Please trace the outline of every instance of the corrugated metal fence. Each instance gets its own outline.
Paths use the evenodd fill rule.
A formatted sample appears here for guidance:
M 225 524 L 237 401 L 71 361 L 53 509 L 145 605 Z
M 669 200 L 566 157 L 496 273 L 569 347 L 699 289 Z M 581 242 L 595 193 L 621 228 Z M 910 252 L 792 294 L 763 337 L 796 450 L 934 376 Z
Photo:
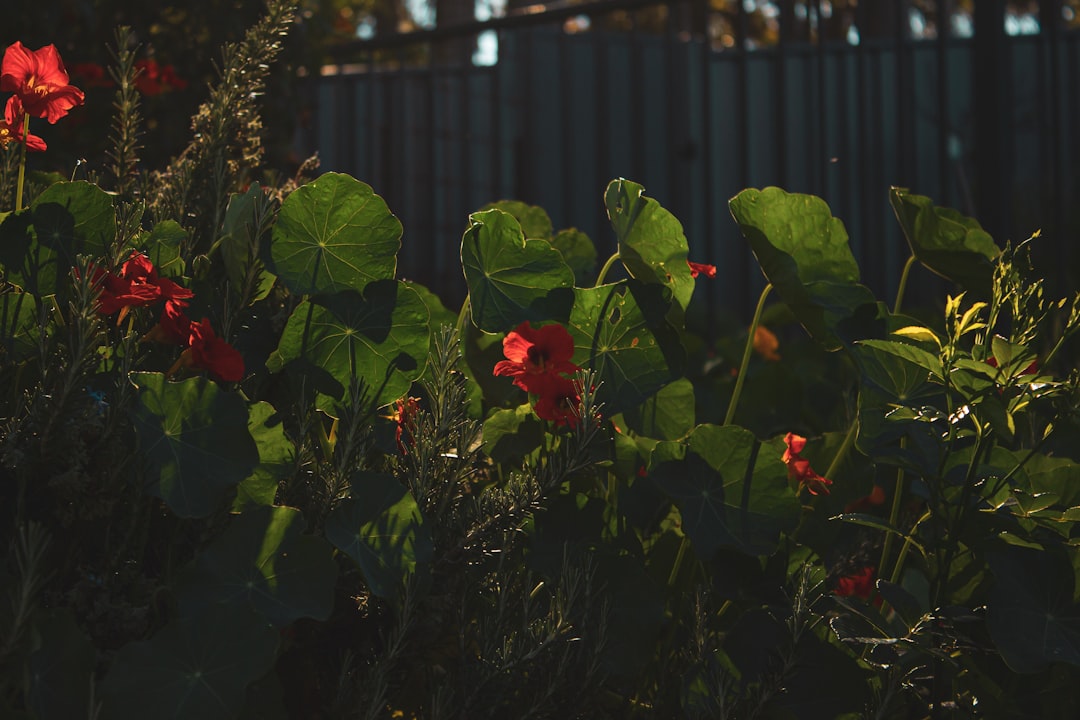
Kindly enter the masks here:
M 719 265 L 720 277 L 703 291 L 709 315 L 724 310 L 747 314 L 764 281 L 727 211 L 727 200 L 744 187 L 772 185 L 823 196 L 846 225 L 866 283 L 882 298 L 892 298 L 907 251 L 887 203 L 888 186 L 901 185 L 980 218 L 1000 242 L 1025 239 L 1036 228 L 1044 228 L 1043 255 L 1057 280 L 1068 281 L 1076 255 L 1070 250 L 1079 224 L 1080 146 L 1074 132 L 1080 125 L 1080 34 L 1059 29 L 1039 35 L 995 38 L 995 50 L 1009 61 L 987 102 L 984 54 L 976 40 L 947 37 L 919 42 L 900 35 L 852 44 L 787 43 L 770 48 L 717 50 L 691 36 L 599 31 L 567 35 L 560 24 L 533 24 L 499 31 L 498 62 L 493 66 L 410 66 L 404 54 L 344 68 L 337 74 L 307 80 L 314 120 L 298 143 L 321 154 L 323 169 L 347 172 L 373 185 L 406 227 L 399 270 L 456 302 L 464 293 L 457 251 L 469 212 L 494 199 L 514 198 L 545 207 L 557 228 L 576 226 L 594 239 L 603 258 L 615 248 L 601 200 L 606 182 L 620 176 L 636 180 L 683 222 L 693 259 Z

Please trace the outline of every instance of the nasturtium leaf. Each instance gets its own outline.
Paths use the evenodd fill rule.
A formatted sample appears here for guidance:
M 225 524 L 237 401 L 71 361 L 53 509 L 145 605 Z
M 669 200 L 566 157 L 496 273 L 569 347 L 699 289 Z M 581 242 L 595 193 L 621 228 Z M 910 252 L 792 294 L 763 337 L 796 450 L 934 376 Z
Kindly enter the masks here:
M 744 428 L 732 426 L 701 425 L 695 428 L 684 443 L 664 442 L 657 445 L 649 469 L 649 475 L 680 509 L 684 530 L 699 557 L 705 560 L 723 546 L 734 547 L 749 554 L 766 555 L 774 551 L 781 533 L 793 529 L 798 521 L 802 505 L 788 484 L 786 467 L 782 461 L 782 442 L 759 445 L 753 434 Z
M 627 280 L 597 287 L 575 289 L 575 301 L 568 325 L 575 342 L 574 362 L 595 372 L 600 384 L 598 395 L 606 414 L 617 414 L 638 405 L 681 373 L 684 352 L 677 334 L 660 319 L 650 323 L 645 313 L 650 309 L 641 306 Z M 638 285 L 645 293 L 647 288 Z
M 149 233 L 144 233 L 138 236 L 133 244 L 147 255 L 160 276 L 178 278 L 184 274 L 185 264 L 181 256 L 182 246 L 187 239 L 188 233 L 178 222 L 167 220 L 156 223 Z M 121 259 L 127 259 L 125 254 Z
M 429 565 L 433 552 L 433 541 L 415 500 L 409 491 L 390 475 L 381 473 L 357 472 L 352 481 L 352 496 L 338 505 L 327 518 L 325 528 L 326 538 L 358 565 L 371 591 L 383 599 L 397 598 L 407 580 L 414 576 L 423 586 L 430 571 Z
M 294 294 L 326 294 L 346 290 L 361 292 L 372 281 L 394 279 L 396 271 L 396 256 L 401 244 L 402 226 L 383 200 L 366 184 L 344 174 L 327 173 L 290 194 L 283 202 L 273 229 L 270 251 L 271 269 Z
M 328 397 L 319 403 L 319 408 L 336 416 L 335 402 L 342 400 L 352 377 L 361 378 L 366 384 L 376 405 L 388 404 L 407 392 L 412 382 L 421 376 L 426 365 L 429 342 L 429 321 L 427 308 L 418 293 L 399 281 L 384 280 L 368 283 L 363 294 L 344 292 L 299 303 L 287 321 L 277 348 L 266 363 L 270 372 L 277 372 L 292 363 L 291 369 L 302 373 L 308 365 L 328 374 L 332 387 L 318 388 Z
M 300 510 L 281 506 L 250 506 L 230 520 L 228 527 L 197 556 L 192 565 L 182 571 L 177 581 L 176 597 L 181 611 L 185 616 L 194 616 L 216 603 L 251 608 L 259 613 L 276 627 L 284 627 L 299 618 L 327 619 L 332 611 L 337 570 L 330 545 L 321 537 L 305 534 L 305 521 Z
M 36 354 L 40 330 L 39 330 L 37 302 L 31 294 L 16 290 L 0 295 L 0 344 L 7 359 L 16 363 Z
M 1080 506 L 1080 464 L 1069 458 L 1048 456 L 1040 453 L 1036 453 L 1027 459 L 1024 468 L 1032 493 L 1050 493 L 1056 496 L 1058 505 L 1067 508 Z
M 618 178 L 610 183 L 605 192 L 605 206 L 619 243 L 620 258 L 630 276 L 646 284 L 660 284 L 669 288 L 676 303 L 683 311 L 689 305 L 695 285 L 688 262 L 688 245 L 681 223 L 654 199 L 645 197 L 643 185 Z
M 663 387 L 637 407 L 627 409 L 624 414 L 626 424 L 638 434 L 662 440 L 676 440 L 688 434 L 695 426 L 695 393 L 693 385 L 687 378 L 680 378 Z
M 593 242 L 585 233 L 573 228 L 560 230 L 551 240 L 551 243 L 561 254 L 566 264 L 570 266 L 574 273 L 576 286 L 586 286 L 593 277 L 597 261 L 597 251 Z
M 519 464 L 542 445 L 545 434 L 544 423 L 533 413 L 531 405 L 527 403 L 511 409 L 497 409 L 485 420 L 483 428 L 483 445 L 485 453 L 496 462 L 515 462 Z
M 169 382 L 163 374 L 138 372 L 130 374 L 130 380 L 140 389 L 133 420 L 140 451 L 146 462 L 146 492 L 163 499 L 173 512 L 182 517 L 205 517 L 218 509 L 227 492 L 250 474 L 259 461 L 258 449 L 248 429 L 248 408 L 239 394 L 222 390 L 212 381 L 200 376 L 177 382 Z
M 1037 673 L 1049 664 L 1061 662 L 1080 667 L 1080 608 L 1073 600 L 1074 572 L 1068 561 L 1054 553 L 1009 546 L 987 553 L 987 562 L 996 581 L 987 600 L 986 626 L 1005 663 L 1016 673 Z
M 952 209 L 934 206 L 930 198 L 910 193 L 906 188 L 893 187 L 890 191 L 890 202 L 915 257 L 930 270 L 984 296 L 989 294 L 996 259 L 1001 252 L 990 235 L 974 219 L 966 217 Z
M 942 361 L 938 355 L 925 350 L 913 344 L 895 341 L 872 339 L 861 340 L 859 344 L 892 355 L 909 362 L 925 370 L 932 376 L 940 380 L 943 376 L 944 370 Z
M 843 318 L 827 322 L 826 309 L 834 316 L 873 300 L 872 294 L 857 289 L 859 269 L 848 243 L 848 236 L 842 222 L 833 216 L 827 204 L 817 196 L 789 193 L 777 187 L 744 190 L 729 202 L 730 211 L 750 244 L 765 276 L 813 338 L 827 349 L 837 349 L 842 345 L 830 325 Z
M 518 222 L 526 239 L 546 239 L 550 240 L 553 234 L 553 225 L 546 211 L 541 207 L 514 200 L 501 200 L 484 206 L 477 211 L 482 212 L 493 209 L 497 209 L 513 216 Z
M 198 615 L 181 617 L 167 624 L 148 641 L 130 643 L 119 650 L 100 688 L 102 703 L 102 720 L 144 720 L 149 717 L 164 720 L 231 720 L 242 710 L 247 686 L 268 672 L 275 664 L 279 634 L 262 618 L 242 606 L 211 605 Z
M 38 720 L 64 720 L 84 716 L 89 705 L 91 681 L 96 661 L 96 653 L 93 643 L 82 633 L 70 611 L 66 607 L 39 611 L 35 617 L 35 632 L 38 639 L 37 646 L 30 654 L 26 665 L 28 686 L 27 704 L 35 711 Z
M 862 452 L 872 457 L 884 453 L 911 429 L 910 425 L 917 420 L 900 422 L 887 416 L 898 406 L 916 407 L 932 403 L 933 396 L 940 393 L 940 386 L 930 385 L 928 369 L 898 354 L 884 350 L 867 343 L 858 343 L 852 347 L 852 355 L 860 371 L 860 389 L 858 399 L 859 424 L 857 445 Z
M 79 181 L 56 183 L 40 194 L 28 209 L 8 216 L 0 228 L 0 261 L 4 266 L 7 280 L 38 296 L 61 293 L 68 284 L 68 274 L 80 254 L 98 257 L 105 256 L 116 235 L 115 216 L 111 197 L 95 185 Z
M 268 403 L 260 401 L 252 404 L 249 409 L 248 428 L 258 450 L 259 461 L 252 473 L 239 484 L 233 506 L 234 511 L 241 511 L 245 505 L 273 505 L 280 481 L 288 477 L 293 472 L 295 465 L 295 446 L 285 434 L 282 419 L 273 406 Z
M 513 216 L 497 209 L 471 214 L 470 225 L 462 237 L 461 259 L 468 288 L 473 323 L 484 332 L 505 332 L 525 321 L 565 320 L 569 313 L 573 298 L 574 273 L 547 239 L 526 239 L 518 222 Z

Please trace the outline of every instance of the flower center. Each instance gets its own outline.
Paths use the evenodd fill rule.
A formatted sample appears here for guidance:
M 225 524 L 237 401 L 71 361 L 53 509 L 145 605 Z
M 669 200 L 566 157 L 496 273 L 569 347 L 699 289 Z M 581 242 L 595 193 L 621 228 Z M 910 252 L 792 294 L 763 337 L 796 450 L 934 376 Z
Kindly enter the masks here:
M 541 372 L 544 371 L 547 359 L 548 359 L 546 353 L 536 346 L 530 346 L 527 351 L 527 357 L 529 362 Z

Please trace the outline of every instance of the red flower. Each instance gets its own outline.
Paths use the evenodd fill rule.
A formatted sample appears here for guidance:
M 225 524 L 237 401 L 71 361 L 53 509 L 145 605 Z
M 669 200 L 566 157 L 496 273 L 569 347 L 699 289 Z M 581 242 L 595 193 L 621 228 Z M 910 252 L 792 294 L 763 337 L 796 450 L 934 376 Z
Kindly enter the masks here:
M 876 506 L 882 505 L 886 498 L 885 490 L 879 485 L 875 484 L 872 492 L 868 495 L 857 499 L 847 504 L 844 509 L 844 513 L 861 512 L 866 512 Z
M 66 115 L 70 109 L 84 102 L 84 92 L 69 84 L 69 78 L 56 47 L 51 44 L 32 52 L 17 41 L 6 49 L 0 69 L 0 90 L 15 93 L 20 99 L 27 113 L 32 117 L 47 118 L 50 123 L 54 123 Z
M 875 575 L 876 569 L 872 566 L 867 566 L 853 574 L 841 577 L 837 581 L 834 593 L 839 596 L 848 597 L 853 596 L 868 600 L 875 589 Z
M 241 354 L 228 343 L 216 335 L 208 319 L 204 317 L 199 323 L 191 323 L 189 341 L 190 347 L 182 353 L 178 364 L 185 367 L 205 370 L 220 380 L 228 382 L 239 382 L 244 376 L 244 363 Z
M 560 382 L 568 382 L 560 373 L 573 373 L 579 369 L 571 360 L 574 352 L 573 339 L 564 327 L 557 324 L 547 325 L 534 330 L 529 323 L 523 323 L 505 337 L 503 341 L 504 356 L 508 359 L 495 363 L 493 375 L 514 377 L 513 384 L 528 392 L 539 395 L 549 394 L 549 389 L 557 390 L 566 387 Z
M 9 98 L 5 108 L 4 119 L 0 124 L 0 148 L 5 148 L 12 142 L 22 143 L 24 138 L 24 119 L 26 114 L 17 94 Z M 45 151 L 47 146 L 43 139 L 31 134 L 26 134 L 26 150 L 36 152 Z
M 98 312 L 103 315 L 110 315 L 120 310 L 122 314 L 118 320 L 122 320 L 128 308 L 146 306 L 161 300 L 179 301 L 193 297 L 193 292 L 166 278 L 161 278 L 149 259 L 145 255 L 133 250 L 131 255 L 121 268 L 119 275 L 108 274 L 104 277 L 103 288 L 99 300 Z
M 1019 373 L 1021 375 L 1037 374 L 1039 368 L 1037 359 L 1031 362 L 1024 370 Z M 992 355 L 986 359 L 986 363 L 995 368 L 998 368 L 998 363 L 995 357 Z
M 389 417 L 396 422 L 395 438 L 399 452 L 403 455 L 408 454 L 408 447 L 414 443 L 416 419 L 420 411 L 419 398 L 413 397 L 403 397 L 396 401 L 394 413 Z M 408 434 L 407 442 L 403 441 L 403 437 Z
M 706 277 L 711 279 L 716 277 L 717 271 L 717 267 L 713 265 L 697 263 L 688 260 L 687 262 L 690 268 L 692 278 L 697 278 L 700 274 L 704 274 Z
M 805 447 L 807 442 L 806 438 L 788 432 L 784 439 L 787 448 L 781 460 L 788 466 L 789 478 L 797 481 L 802 486 L 807 488 L 812 495 L 826 494 L 830 493 L 828 486 L 832 484 L 831 481 L 821 476 L 812 469 L 808 460 L 802 458 L 800 454 Z
M 580 403 L 580 394 L 575 382 L 568 378 L 554 375 L 548 382 L 545 392 L 540 393 L 533 407 L 534 412 L 542 419 L 554 422 L 558 426 L 573 425 L 577 424 L 577 414 Z
M 161 66 L 153 59 L 144 59 L 136 61 L 135 66 L 140 71 L 136 77 L 135 84 L 138 91 L 144 95 L 149 96 L 158 95 L 174 89 L 182 89 L 187 86 L 187 82 L 176 75 L 173 66 L 169 65 Z
M 71 74 L 81 79 L 82 83 L 85 87 L 112 87 L 114 84 L 104 67 L 97 63 L 89 62 L 74 64 L 71 68 Z
M 177 345 L 187 345 L 190 339 L 191 321 L 181 309 L 187 304 L 181 300 L 171 300 L 166 301 L 158 323 L 140 340 L 144 342 L 154 342 Z

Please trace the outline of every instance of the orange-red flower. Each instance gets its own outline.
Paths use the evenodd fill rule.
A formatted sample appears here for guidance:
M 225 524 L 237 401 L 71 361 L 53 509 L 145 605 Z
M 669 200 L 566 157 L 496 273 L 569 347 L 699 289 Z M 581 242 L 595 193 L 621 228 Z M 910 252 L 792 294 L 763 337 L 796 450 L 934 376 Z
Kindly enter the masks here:
M 690 268 L 692 278 L 697 278 L 700 274 L 704 274 L 706 277 L 711 279 L 716 277 L 717 271 L 717 267 L 714 265 L 705 264 L 693 262 L 688 260 L 687 262 Z
M 239 382 L 244 376 L 244 363 L 241 354 L 227 342 L 217 336 L 207 318 L 203 318 L 199 323 L 191 323 L 189 337 L 190 347 L 183 352 L 179 364 L 186 367 L 205 370 L 218 379 L 228 382 Z
M 787 447 L 783 455 L 782 460 L 788 467 L 789 478 L 798 482 L 802 487 L 806 487 L 812 495 L 827 494 L 831 493 L 828 486 L 833 482 L 815 472 L 810 466 L 809 461 L 801 457 L 800 453 L 804 450 L 807 442 L 806 438 L 790 432 L 785 435 L 784 441 Z
M 135 62 L 135 67 L 140 70 L 135 80 L 135 85 L 139 92 L 147 96 L 155 96 L 174 89 L 182 89 L 187 86 L 187 82 L 176 75 L 173 65 L 160 65 L 155 59 L 142 59 Z
M 4 118 L 0 125 L 0 148 L 5 148 L 12 142 L 22 143 L 24 138 L 24 119 L 26 114 L 17 94 L 9 98 L 5 107 Z M 26 150 L 36 152 L 45 151 L 47 146 L 43 139 L 33 134 L 26 134 Z
M 110 315 L 120 310 L 122 319 L 128 308 L 146 306 L 161 300 L 181 301 L 193 297 L 193 292 L 166 278 L 160 277 L 148 257 L 137 251 L 133 251 L 118 274 L 96 272 L 95 280 L 104 275 L 98 310 L 101 315 Z
M 413 397 L 404 397 L 396 401 L 394 413 L 391 417 L 396 423 L 395 437 L 399 452 L 403 455 L 408 454 L 408 448 L 414 443 L 416 420 L 420 410 L 419 398 Z M 405 435 L 409 436 L 404 440 Z
M 82 63 L 77 63 L 71 66 L 71 75 L 79 78 L 84 87 L 102 87 L 106 88 L 114 86 L 114 83 L 109 76 L 105 68 L 100 64 L 92 62 L 86 62 Z
M 177 345 L 187 345 L 190 339 L 191 321 L 182 310 L 186 303 L 181 300 L 168 300 L 165 304 L 158 323 L 140 339 L 144 342 L 154 342 Z
M 577 421 L 577 414 L 580 403 L 580 393 L 576 383 L 568 378 L 557 376 L 547 385 L 544 393 L 539 394 L 533 408 L 536 415 L 542 419 L 554 422 L 557 426 L 576 425 Z
M 853 596 L 868 600 L 875 589 L 875 577 L 876 569 L 872 566 L 867 566 L 856 572 L 838 579 L 834 593 L 839 596 L 849 597 Z
M 14 93 L 19 97 L 26 112 L 32 117 L 45 118 L 52 124 L 66 115 L 70 109 L 85 102 L 83 92 L 71 84 L 58 50 L 51 44 L 32 52 L 17 41 L 6 49 L 0 69 L 0 90 Z
M 755 330 L 753 342 L 753 348 L 764 360 L 772 362 L 778 361 L 781 359 L 778 352 L 779 343 L 776 335 L 763 325 L 758 325 Z
M 506 359 L 495 364 L 493 374 L 497 376 L 511 376 L 515 385 L 530 393 L 544 395 L 553 389 L 563 389 L 561 382 L 566 380 L 561 373 L 574 373 L 579 368 L 571 361 L 574 351 L 573 337 L 561 325 L 553 324 L 534 329 L 526 321 L 508 334 L 503 341 L 503 351 Z

